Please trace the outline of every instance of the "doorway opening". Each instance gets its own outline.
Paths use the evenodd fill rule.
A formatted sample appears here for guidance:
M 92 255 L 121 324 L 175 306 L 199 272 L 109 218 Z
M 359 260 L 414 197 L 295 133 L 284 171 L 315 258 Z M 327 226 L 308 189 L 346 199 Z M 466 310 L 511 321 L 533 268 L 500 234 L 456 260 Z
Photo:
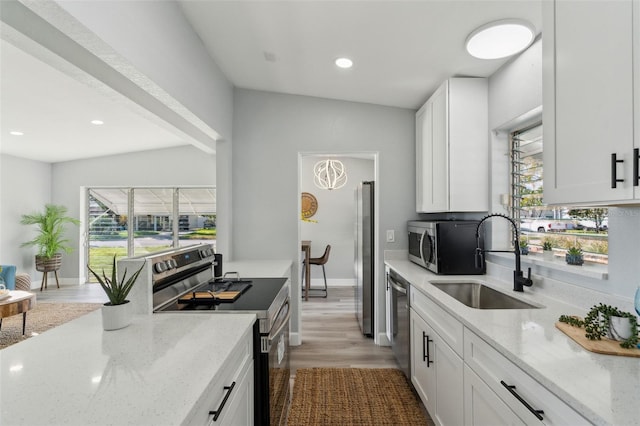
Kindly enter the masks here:
M 377 200 L 378 152 L 330 153 L 299 153 L 299 178 L 298 187 L 300 195 L 298 238 L 298 245 L 301 249 L 296 289 L 291 294 L 299 300 L 297 312 L 298 318 L 302 318 L 302 309 L 323 309 L 317 307 L 325 292 L 312 289 L 324 289 L 325 277 L 321 266 L 311 265 L 309 301 L 307 301 L 303 289 L 305 285 L 302 242 L 310 242 L 310 257 L 321 257 L 327 246 L 331 245 L 329 260 L 324 266 L 328 291 L 327 298 L 330 302 L 333 296 L 342 297 L 349 302 L 340 304 L 340 311 L 344 312 L 348 310 L 349 316 L 355 320 L 358 304 L 356 290 L 358 263 L 356 263 L 358 218 L 357 213 L 357 187 L 363 182 L 374 182 L 372 210 L 374 235 L 372 257 L 374 265 L 373 283 L 371 293 L 374 307 L 378 305 L 378 255 L 378 204 Z M 314 168 L 318 162 L 325 162 L 329 159 L 338 160 L 343 164 L 347 182 L 339 189 L 324 189 L 314 182 Z M 378 310 L 373 308 L 371 334 L 376 341 L 378 318 Z M 303 211 L 303 196 L 313 198 L 313 209 Z M 302 320 L 300 320 L 299 337 L 303 340 Z M 327 315 L 333 313 L 333 309 Z

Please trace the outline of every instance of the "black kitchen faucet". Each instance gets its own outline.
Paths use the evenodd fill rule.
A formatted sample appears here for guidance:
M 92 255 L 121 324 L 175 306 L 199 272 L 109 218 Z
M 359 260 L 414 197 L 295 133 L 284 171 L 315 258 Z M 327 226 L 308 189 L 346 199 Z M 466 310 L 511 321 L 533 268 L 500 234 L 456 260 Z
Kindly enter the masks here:
M 531 268 L 528 268 L 528 276 L 525 278 L 521 269 L 521 264 L 518 229 L 513 219 L 503 214 L 494 213 L 483 217 L 479 222 L 476 229 L 476 236 L 477 246 L 475 256 L 475 264 L 478 269 L 484 264 L 483 253 L 488 252 L 498 252 L 509 253 L 513 252 L 515 256 L 514 284 L 513 291 L 523 292 L 523 286 L 531 287 L 533 283 L 531 279 Z M 479 230 L 483 222 L 492 217 L 501 217 L 509 221 L 513 227 L 514 233 L 514 250 L 489 250 L 480 248 L 480 237 Z

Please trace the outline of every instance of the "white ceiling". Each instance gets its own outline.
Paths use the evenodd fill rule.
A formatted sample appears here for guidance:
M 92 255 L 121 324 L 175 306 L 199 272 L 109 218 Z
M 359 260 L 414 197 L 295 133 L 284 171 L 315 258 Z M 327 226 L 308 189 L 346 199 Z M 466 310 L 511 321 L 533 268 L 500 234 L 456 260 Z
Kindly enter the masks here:
M 5 41 L 0 39 L 0 153 L 51 163 L 86 158 L 184 145 L 188 142 L 137 113 L 124 97 L 101 92 L 69 76 Z M 98 118 L 105 123 L 99 127 L 89 122 Z M 24 136 L 14 136 L 8 133 L 15 130 L 23 132 Z
M 489 76 L 508 60 L 479 60 L 467 54 L 464 46 L 467 36 L 479 26 L 499 19 L 520 18 L 530 21 L 539 33 L 541 29 L 541 0 L 504 0 L 500 1 L 466 0 L 308 1 L 209 1 L 179 0 L 185 14 L 215 60 L 234 85 L 238 87 L 417 109 L 444 79 L 454 76 Z M 355 62 L 351 70 L 339 70 L 332 61 L 341 56 L 348 56 Z
M 464 1 L 460 0 L 317 1 L 309 0 L 276 1 L 266 0 L 258 1 L 178 0 L 186 16 L 219 66 L 236 87 L 417 109 L 444 79 L 453 76 L 489 76 L 508 60 L 480 60 L 467 55 L 463 44 L 469 33 L 479 26 L 498 19 L 517 18 L 526 19 L 541 31 L 541 0 Z M 53 162 L 189 144 L 166 126 L 160 126 L 138 113 L 124 100 L 89 87 L 2 40 L 0 80 L 0 152 L 47 162 Z M 351 70 L 337 69 L 332 61 L 341 55 L 353 58 L 354 66 Z M 103 120 L 106 125 L 96 127 L 88 122 L 97 118 Z M 26 134 L 19 137 L 8 135 L 9 130 L 21 130 Z

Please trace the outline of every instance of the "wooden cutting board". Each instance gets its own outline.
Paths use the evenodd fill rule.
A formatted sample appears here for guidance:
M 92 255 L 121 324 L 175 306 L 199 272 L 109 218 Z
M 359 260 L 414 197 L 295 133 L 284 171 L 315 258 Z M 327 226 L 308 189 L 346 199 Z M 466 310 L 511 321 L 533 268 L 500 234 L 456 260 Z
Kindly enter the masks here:
M 622 348 L 619 341 L 612 340 L 607 338 L 603 338 L 600 340 L 590 340 L 585 335 L 585 331 L 583 327 L 575 327 L 563 322 L 556 322 L 555 326 L 564 333 L 587 350 L 597 353 L 604 354 L 621 356 L 638 357 L 640 358 L 640 349 L 635 348 L 631 349 Z
M 212 294 L 208 292 L 195 292 L 189 293 L 180 298 L 184 301 L 189 301 L 195 299 L 210 299 L 214 298 L 223 301 L 233 301 L 239 297 L 241 293 L 240 291 L 223 291 L 225 292 L 214 293 Z

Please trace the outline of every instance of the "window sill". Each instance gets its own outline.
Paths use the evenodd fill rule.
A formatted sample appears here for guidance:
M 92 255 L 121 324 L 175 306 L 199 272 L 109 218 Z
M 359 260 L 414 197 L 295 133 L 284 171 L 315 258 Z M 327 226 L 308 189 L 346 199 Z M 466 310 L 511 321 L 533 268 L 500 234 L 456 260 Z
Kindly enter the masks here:
M 558 257 L 551 261 L 543 259 L 541 255 L 537 254 L 521 255 L 522 269 L 526 272 L 525 268 L 530 267 L 536 267 L 536 273 L 545 276 L 550 276 L 559 273 L 580 277 L 598 280 L 608 280 L 608 266 L 596 264 L 585 264 L 581 266 L 567 264 L 562 258 Z M 493 259 L 500 259 L 499 263 L 505 266 L 507 261 L 513 263 L 515 255 L 506 253 L 490 253 Z

